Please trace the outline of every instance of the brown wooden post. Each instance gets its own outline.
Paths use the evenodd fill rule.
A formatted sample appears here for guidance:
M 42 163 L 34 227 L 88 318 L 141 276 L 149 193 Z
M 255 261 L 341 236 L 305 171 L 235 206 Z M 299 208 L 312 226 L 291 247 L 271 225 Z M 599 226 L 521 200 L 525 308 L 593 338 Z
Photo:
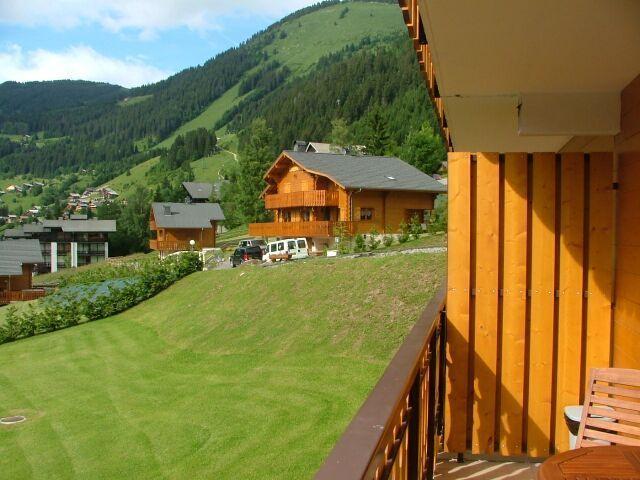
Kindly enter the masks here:
M 436 444 L 435 440 L 437 427 L 436 422 L 436 382 L 437 362 L 436 349 L 438 345 L 438 339 L 437 335 L 433 335 L 429 342 L 428 361 L 428 391 L 427 416 L 427 452 L 426 479 L 431 480 L 434 478 L 436 458 Z
M 213 230 L 213 248 L 217 247 L 216 246 L 216 238 L 217 222 L 214 220 L 212 220 L 211 223 Z
M 423 373 L 419 370 L 412 385 L 409 396 L 409 405 L 410 409 L 408 430 L 407 437 L 408 446 L 407 459 L 407 480 L 418 480 L 420 477 L 420 441 L 419 437 L 420 425 L 420 419 L 424 412 L 421 412 L 420 392 Z

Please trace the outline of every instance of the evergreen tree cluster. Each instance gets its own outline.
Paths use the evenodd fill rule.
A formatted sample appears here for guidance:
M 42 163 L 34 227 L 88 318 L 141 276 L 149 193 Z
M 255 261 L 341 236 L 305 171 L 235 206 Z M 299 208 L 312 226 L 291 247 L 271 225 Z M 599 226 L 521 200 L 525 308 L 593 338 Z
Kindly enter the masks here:
M 419 130 L 425 122 L 436 127 L 437 120 L 420 74 L 414 51 L 404 34 L 376 41 L 366 38 L 358 45 L 351 45 L 340 52 L 323 58 L 309 75 L 288 82 L 270 94 L 259 99 L 247 98 L 227 113 L 217 126 L 228 124 L 230 130 L 239 132 L 246 128 L 257 118 L 268 119 L 269 126 L 273 131 L 273 150 L 289 149 L 296 139 L 324 140 L 330 137 L 332 120 L 340 118 L 350 126 L 356 144 L 366 142 L 369 126 L 365 121 L 371 111 L 378 111 L 388 125 L 388 143 L 398 146 L 403 144 L 409 132 Z M 382 151 L 377 146 L 374 151 Z
M 169 150 L 162 153 L 160 164 L 164 169 L 173 170 L 180 168 L 194 160 L 213 154 L 216 150 L 217 144 L 217 138 L 215 132 L 203 128 L 200 128 L 187 132 L 184 136 L 178 135 Z

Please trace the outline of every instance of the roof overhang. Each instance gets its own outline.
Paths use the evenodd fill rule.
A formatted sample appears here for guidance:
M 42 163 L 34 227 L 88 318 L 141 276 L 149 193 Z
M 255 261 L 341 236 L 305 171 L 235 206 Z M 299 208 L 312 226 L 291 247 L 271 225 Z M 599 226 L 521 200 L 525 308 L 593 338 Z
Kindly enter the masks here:
M 416 11 L 428 45 L 428 58 L 437 80 L 435 92 L 444 105 L 443 119 L 450 132 L 453 145 L 458 151 L 558 151 L 576 136 L 612 136 L 620 131 L 620 91 L 640 73 L 640 2 L 633 0 L 604 1 L 600 0 L 455 0 L 400 0 L 404 13 Z M 417 31 L 414 43 L 420 39 Z

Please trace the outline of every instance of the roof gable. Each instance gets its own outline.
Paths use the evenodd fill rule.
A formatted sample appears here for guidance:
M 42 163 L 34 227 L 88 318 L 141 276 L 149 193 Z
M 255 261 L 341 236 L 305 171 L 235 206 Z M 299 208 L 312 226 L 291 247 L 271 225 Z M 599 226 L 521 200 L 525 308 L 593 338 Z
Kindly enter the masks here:
M 162 202 L 157 202 L 152 204 L 152 209 L 153 217 L 157 226 L 161 228 L 212 228 L 211 221 L 223 221 L 225 218 L 220 205 L 216 203 L 201 203 L 193 204 Z
M 351 189 L 400 191 L 420 191 L 436 193 L 446 193 L 446 188 L 434 179 L 399 158 L 374 156 L 358 156 L 285 151 L 278 160 L 282 159 L 283 156 L 291 160 L 302 168 L 316 174 L 327 177 L 346 189 Z M 275 167 L 278 161 L 276 161 L 268 173 Z
M 207 200 L 211 197 L 213 190 L 213 186 L 211 183 L 193 182 L 183 182 L 182 185 L 185 189 L 190 197 L 195 200 Z

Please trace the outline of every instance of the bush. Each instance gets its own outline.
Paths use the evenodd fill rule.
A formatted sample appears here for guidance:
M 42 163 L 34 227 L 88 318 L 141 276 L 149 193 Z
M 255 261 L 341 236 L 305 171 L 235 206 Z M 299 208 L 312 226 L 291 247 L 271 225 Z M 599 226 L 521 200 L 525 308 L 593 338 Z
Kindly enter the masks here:
M 401 232 L 398 238 L 399 243 L 403 244 L 407 242 L 408 241 L 410 237 L 409 232 L 409 227 L 403 220 L 400 224 L 400 230 Z
M 422 226 L 420 220 L 417 215 L 414 215 L 411 219 L 411 221 L 409 227 L 409 232 L 412 238 L 416 240 L 419 238 L 422 232 Z
M 379 246 L 381 242 L 378 238 L 379 234 L 374 228 L 370 233 L 369 244 L 369 249 L 372 251 L 376 250 Z
M 137 265 L 125 266 L 131 272 L 126 278 L 131 279 L 116 286 L 109 285 L 107 293 L 99 293 L 99 287 L 107 280 L 107 276 L 123 273 L 120 267 L 111 267 L 111 273 L 106 269 L 101 269 L 101 280 L 97 283 L 78 283 L 78 277 L 68 283 L 82 286 L 81 290 L 63 291 L 41 301 L 42 308 L 37 309 L 32 305 L 24 312 L 18 313 L 15 307 L 9 307 L 5 324 L 0 327 L 0 344 L 108 317 L 132 307 L 165 289 L 178 280 L 202 268 L 198 253 L 186 253 L 162 261 L 158 260 L 142 262 Z M 110 276 L 111 279 L 123 277 Z M 92 275 L 86 272 L 88 277 Z
M 364 237 L 360 234 L 357 234 L 355 238 L 355 246 L 354 251 L 357 252 L 361 252 L 365 250 L 365 241 Z
M 383 238 L 383 243 L 385 247 L 389 247 L 393 244 L 394 238 L 393 236 L 389 235 L 385 235 Z

